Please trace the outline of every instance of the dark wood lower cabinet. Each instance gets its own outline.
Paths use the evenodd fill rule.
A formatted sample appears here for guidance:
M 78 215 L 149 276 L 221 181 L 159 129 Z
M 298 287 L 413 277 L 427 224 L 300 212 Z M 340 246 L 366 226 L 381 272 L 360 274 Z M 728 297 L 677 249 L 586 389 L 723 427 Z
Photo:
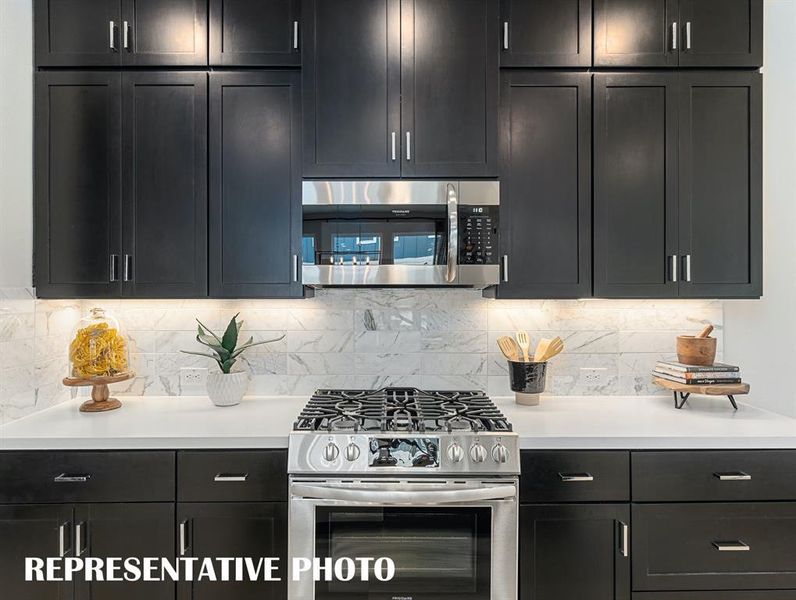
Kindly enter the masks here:
M 629 526 L 630 508 L 625 504 L 573 504 L 569 505 L 524 505 L 520 507 L 520 549 L 519 580 L 521 600 L 630 600 L 630 570 L 629 549 L 623 547 L 623 526 Z
M 73 511 L 71 505 L 57 505 L 12 505 L 0 506 L 0 597 L 17 600 L 71 600 L 73 596 L 73 584 L 65 582 L 25 582 L 25 557 L 37 557 L 42 558 L 50 556 L 71 555 L 72 549 L 72 534 Z
M 178 505 L 177 514 L 178 527 L 185 527 L 185 546 L 177 551 L 184 551 L 184 555 L 198 558 L 211 557 L 250 557 L 256 560 L 262 557 L 279 557 L 281 582 L 203 582 L 182 583 L 178 589 L 178 599 L 186 600 L 283 600 L 286 596 L 287 560 L 287 503 L 234 503 L 183 503 Z
M 787 590 L 783 591 L 702 591 L 670 592 L 633 592 L 632 600 L 793 600 L 796 596 L 796 592 L 792 590 Z

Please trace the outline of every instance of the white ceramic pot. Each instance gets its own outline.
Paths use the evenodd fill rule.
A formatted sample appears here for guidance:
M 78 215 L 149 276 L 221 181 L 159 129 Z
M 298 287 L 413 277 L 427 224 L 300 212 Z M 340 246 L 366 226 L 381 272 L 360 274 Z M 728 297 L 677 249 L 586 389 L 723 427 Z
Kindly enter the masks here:
M 213 403 L 218 407 L 233 406 L 240 403 L 246 391 L 248 384 L 248 373 L 244 372 L 239 372 L 227 374 L 219 372 L 210 372 L 207 377 L 207 389 L 208 395 Z

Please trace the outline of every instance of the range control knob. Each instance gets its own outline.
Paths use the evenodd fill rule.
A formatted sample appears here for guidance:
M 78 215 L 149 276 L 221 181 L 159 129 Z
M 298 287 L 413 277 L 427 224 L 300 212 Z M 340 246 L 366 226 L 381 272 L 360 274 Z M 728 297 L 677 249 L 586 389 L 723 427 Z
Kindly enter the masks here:
M 329 442 L 324 449 L 323 454 L 324 459 L 328 462 L 334 462 L 339 455 L 339 449 L 337 445 L 333 442 Z
M 477 463 L 482 463 L 486 460 L 487 454 L 485 447 L 479 442 L 477 442 L 471 446 L 470 451 L 470 455 L 472 460 Z
M 460 463 L 464 458 L 464 451 L 460 444 L 456 442 L 454 442 L 449 445 L 447 452 L 447 455 L 450 461 L 454 463 Z
M 360 449 L 353 441 L 346 446 L 345 455 L 346 459 L 350 462 L 354 462 L 359 458 L 360 454 Z
M 509 457 L 509 453 L 507 448 L 501 443 L 497 443 L 492 449 L 492 456 L 493 460 L 497 463 L 504 463 L 508 462 Z

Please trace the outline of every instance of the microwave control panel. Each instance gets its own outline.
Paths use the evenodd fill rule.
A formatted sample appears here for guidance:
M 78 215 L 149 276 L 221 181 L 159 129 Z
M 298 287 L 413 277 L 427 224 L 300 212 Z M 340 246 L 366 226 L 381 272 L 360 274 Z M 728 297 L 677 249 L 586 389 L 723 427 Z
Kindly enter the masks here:
M 498 217 L 499 205 L 460 205 L 458 209 L 459 226 L 459 249 L 458 264 L 463 265 L 491 265 L 498 264 L 498 251 L 497 247 L 498 235 Z

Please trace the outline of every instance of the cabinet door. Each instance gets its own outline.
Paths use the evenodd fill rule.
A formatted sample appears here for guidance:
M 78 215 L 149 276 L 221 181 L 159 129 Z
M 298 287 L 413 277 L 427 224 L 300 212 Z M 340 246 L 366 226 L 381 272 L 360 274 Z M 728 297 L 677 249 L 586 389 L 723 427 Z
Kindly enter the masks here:
M 504 73 L 501 98 L 501 135 L 503 173 L 501 179 L 501 235 L 502 251 L 509 258 L 508 281 L 498 286 L 497 293 L 500 298 L 579 298 L 591 295 L 591 75 L 584 73 L 517 73 Z
M 502 48 L 500 63 L 502 67 L 534 67 L 541 66 L 564 67 L 584 67 L 592 65 L 592 0 L 502 0 L 501 8 Z
M 124 258 L 123 263 L 124 295 L 142 297 L 203 297 L 207 294 L 207 75 L 203 73 L 138 72 L 125 74 L 123 82 L 123 134 Z
M 678 295 L 677 250 L 677 75 L 672 73 L 641 74 L 594 74 L 594 295 L 604 297 L 673 297 Z
M 591 600 L 630 600 L 629 524 L 630 512 L 628 505 L 620 504 L 594 505 L 524 505 L 520 507 L 519 526 L 520 555 L 519 564 L 521 600 L 559 600 L 566 599 Z
M 104 559 L 110 557 L 163 557 L 171 559 L 175 558 L 175 509 L 173 503 L 140 503 L 136 504 L 97 504 L 77 505 L 75 509 L 75 555 L 84 558 L 92 557 Z M 78 597 L 93 600 L 171 600 L 175 598 L 176 584 L 170 581 L 158 582 L 106 582 L 82 580 L 76 583 Z
M 121 54 L 123 65 L 140 66 L 178 66 L 207 65 L 207 0 L 122 0 Z
M 301 104 L 299 74 L 288 72 L 272 73 L 215 73 L 211 74 L 210 109 L 211 186 L 210 191 L 210 247 L 211 295 L 231 297 L 301 296 L 300 269 L 301 208 L 300 131 Z
M 762 293 L 762 76 L 759 72 L 682 73 L 680 90 L 679 217 L 680 254 L 683 258 L 680 295 L 691 297 L 759 297 Z
M 35 187 L 35 283 L 38 296 L 48 298 L 117 297 L 121 291 L 119 271 L 121 250 L 120 117 L 120 74 L 98 72 L 42 72 L 36 74 Z
M 400 0 L 305 0 L 303 7 L 304 36 L 303 45 L 303 148 L 305 177 L 396 177 L 400 175 L 401 84 L 400 79 Z
M 680 66 L 695 67 L 758 67 L 763 65 L 763 0 L 680 0 L 681 49 L 679 59 Z
M 120 64 L 120 0 L 35 0 L 34 9 L 34 25 L 36 65 L 41 67 L 56 66 L 111 66 Z
M 33 600 L 73 600 L 73 584 L 69 582 L 25 582 L 25 557 L 44 557 L 74 556 L 72 538 L 72 505 L 12 505 L 0 506 L 0 566 L 0 588 L 3 598 Z
M 224 66 L 300 66 L 301 56 L 299 48 L 300 0 L 210 0 L 210 64 Z
M 283 581 L 231 582 L 221 584 L 210 582 L 195 582 L 179 584 L 178 593 L 180 600 L 276 600 L 283 600 L 286 595 L 287 567 L 287 503 L 187 503 L 178 505 L 178 523 L 185 541 L 184 547 L 180 548 L 181 554 L 201 559 L 207 557 L 256 557 L 279 557 L 279 575 Z
M 402 175 L 413 177 L 497 177 L 497 119 L 499 76 L 497 47 L 499 23 L 498 4 L 490 0 L 402 0 L 401 115 L 403 132 Z
M 594 65 L 609 67 L 664 67 L 677 65 L 679 44 L 677 24 L 678 12 L 678 0 L 594 0 Z

